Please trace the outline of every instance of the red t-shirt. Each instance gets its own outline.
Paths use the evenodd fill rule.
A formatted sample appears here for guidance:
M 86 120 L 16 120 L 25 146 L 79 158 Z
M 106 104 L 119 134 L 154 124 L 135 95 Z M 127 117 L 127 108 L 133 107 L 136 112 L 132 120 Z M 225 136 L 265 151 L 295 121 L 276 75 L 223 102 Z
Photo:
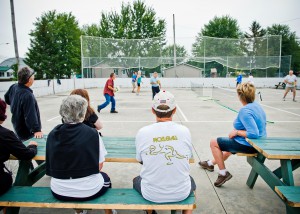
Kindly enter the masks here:
M 112 86 L 110 87 L 114 88 L 114 82 L 112 78 L 108 79 L 106 83 L 104 88 L 104 92 L 102 93 L 107 94 L 111 96 L 114 96 L 114 94 L 113 90 L 109 89 L 108 86 Z

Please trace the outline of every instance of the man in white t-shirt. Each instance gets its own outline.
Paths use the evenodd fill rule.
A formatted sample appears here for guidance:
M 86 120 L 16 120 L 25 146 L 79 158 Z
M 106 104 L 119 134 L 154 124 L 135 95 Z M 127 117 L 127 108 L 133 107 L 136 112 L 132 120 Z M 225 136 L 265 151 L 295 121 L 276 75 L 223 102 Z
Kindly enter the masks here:
M 189 160 L 192 155 L 192 150 L 191 135 L 188 129 L 184 126 L 172 122 L 172 117 L 176 111 L 176 106 L 174 96 L 170 93 L 166 91 L 162 91 L 155 95 L 152 111 L 156 118 L 157 123 L 143 127 L 138 132 L 136 136 L 136 159 L 143 164 L 140 174 L 141 175 L 133 179 L 133 187 L 147 200 L 158 203 L 173 202 L 181 201 L 187 198 L 196 188 L 193 178 L 189 176 L 190 170 Z M 185 210 L 184 214 L 192 213 L 192 210 Z M 157 213 L 151 210 L 147 213 Z
M 286 83 L 285 92 L 283 97 L 283 101 L 285 101 L 285 98 L 289 91 L 292 91 L 293 93 L 293 101 L 296 102 L 295 98 L 296 96 L 297 79 L 297 77 L 293 74 L 293 70 L 290 70 L 288 75 L 284 78 L 284 82 Z

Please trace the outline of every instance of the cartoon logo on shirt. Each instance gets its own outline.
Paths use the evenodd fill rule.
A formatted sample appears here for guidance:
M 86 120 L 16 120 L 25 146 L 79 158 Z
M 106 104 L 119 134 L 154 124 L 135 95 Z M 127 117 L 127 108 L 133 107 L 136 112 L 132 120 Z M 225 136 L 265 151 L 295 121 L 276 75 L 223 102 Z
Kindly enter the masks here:
M 149 148 L 149 152 L 146 153 L 146 155 L 160 155 L 160 154 L 164 155 L 164 156 L 168 162 L 167 161 L 167 165 L 171 165 L 173 164 L 172 160 L 173 158 L 182 159 L 188 158 L 189 157 L 179 154 L 172 146 L 166 145 L 159 145 L 158 147 L 153 145 L 152 144 Z

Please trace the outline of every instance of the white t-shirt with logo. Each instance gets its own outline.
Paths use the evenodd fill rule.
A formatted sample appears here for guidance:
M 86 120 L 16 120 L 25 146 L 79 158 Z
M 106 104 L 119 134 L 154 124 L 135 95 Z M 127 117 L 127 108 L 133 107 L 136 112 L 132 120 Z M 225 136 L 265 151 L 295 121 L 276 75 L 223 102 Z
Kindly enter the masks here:
M 189 160 L 192 155 L 192 150 L 191 135 L 188 129 L 184 126 L 171 122 L 160 122 L 141 128 L 136 136 L 136 159 L 139 161 L 143 161 L 142 169 L 140 173 L 141 179 L 142 177 L 141 188 L 142 194 L 145 199 L 158 203 L 169 202 L 175 202 L 183 200 L 189 196 L 191 189 L 191 183 L 189 174 L 190 170 Z
M 295 83 L 297 81 L 297 77 L 294 75 L 288 75 L 283 79 L 287 81 L 287 82 L 291 82 L 295 84 L 292 84 L 286 83 L 286 86 L 289 87 L 295 87 L 296 86 Z

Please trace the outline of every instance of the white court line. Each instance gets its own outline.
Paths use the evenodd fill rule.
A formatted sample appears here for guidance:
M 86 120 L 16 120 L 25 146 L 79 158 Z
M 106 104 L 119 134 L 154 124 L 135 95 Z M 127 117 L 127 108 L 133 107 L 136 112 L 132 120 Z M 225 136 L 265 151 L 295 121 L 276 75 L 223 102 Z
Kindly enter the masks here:
M 57 116 L 55 117 L 54 117 L 50 119 L 47 120 L 47 122 L 51 121 L 57 118 L 61 117 L 62 116 Z
M 287 113 L 295 115 L 300 117 L 300 115 L 289 111 L 287 111 L 277 108 L 266 105 L 260 103 L 260 105 L 273 109 Z
M 188 121 L 187 117 L 186 117 L 181 109 L 177 103 L 176 106 L 179 111 L 183 117 L 186 123 L 187 121 L 188 123 Z

